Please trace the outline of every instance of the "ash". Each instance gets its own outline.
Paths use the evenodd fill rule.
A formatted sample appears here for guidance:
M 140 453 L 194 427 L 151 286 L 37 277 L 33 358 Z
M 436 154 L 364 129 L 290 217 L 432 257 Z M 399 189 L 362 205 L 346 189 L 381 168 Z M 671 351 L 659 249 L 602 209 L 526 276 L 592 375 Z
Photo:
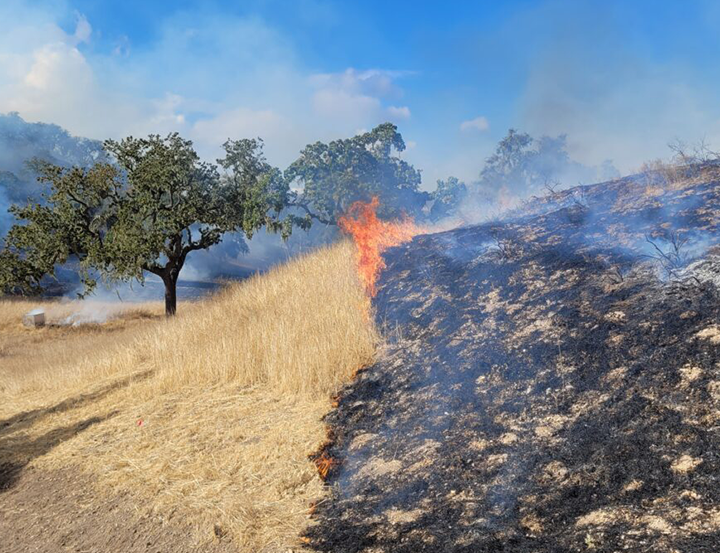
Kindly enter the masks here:
M 713 169 L 691 180 L 648 193 L 648 183 L 637 177 L 583 188 L 583 202 L 567 203 L 567 192 L 541 200 L 509 220 L 420 237 L 388 252 L 375 303 L 377 322 L 385 327 L 388 343 L 378 360 L 342 392 L 338 407 L 327 418 L 332 439 L 323 452 L 336 461 L 328 477 L 332 499 L 319 505 L 306 536 L 314 550 L 337 553 L 364 552 L 714 552 L 720 550 L 720 301 L 717 272 L 720 213 L 720 184 Z M 684 237 L 689 254 L 674 268 L 655 250 L 664 252 L 670 232 Z

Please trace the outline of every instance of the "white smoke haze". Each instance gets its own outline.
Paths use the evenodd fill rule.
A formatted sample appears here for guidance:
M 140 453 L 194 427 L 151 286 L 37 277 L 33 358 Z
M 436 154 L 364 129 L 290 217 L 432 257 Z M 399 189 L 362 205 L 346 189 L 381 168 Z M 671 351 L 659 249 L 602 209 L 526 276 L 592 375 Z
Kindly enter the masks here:
M 83 302 L 68 316 L 60 320 L 59 324 L 65 326 L 79 326 L 89 324 L 102 324 L 115 317 L 119 316 L 123 311 L 120 304 L 115 303 L 111 304 L 103 304 L 92 302 Z
M 599 4 L 592 8 L 580 3 L 550 2 L 526 16 L 549 22 L 552 28 L 551 39 L 533 54 L 526 86 L 520 101 L 519 127 L 535 136 L 568 134 L 568 152 L 573 158 L 586 165 L 598 165 L 609 158 L 623 174 L 634 173 L 646 160 L 669 157 L 668 144 L 677 138 L 687 142 L 696 142 L 705 139 L 716 148 L 720 143 L 720 108 L 706 76 L 695 72 L 678 58 L 653 58 L 635 43 L 628 23 L 617 19 Z M 517 22 L 522 27 L 532 25 L 527 21 Z
M 141 307 L 141 303 L 129 302 L 120 303 L 115 297 L 115 301 L 97 299 L 75 300 L 63 299 L 55 303 L 47 304 L 43 308 L 38 307 L 28 311 L 29 313 L 36 312 L 44 312 L 46 324 L 50 326 L 68 326 L 101 325 L 109 322 Z
M 436 180 L 453 175 L 471 185 L 510 126 L 535 137 L 567 135 L 567 151 L 572 161 L 552 176 L 560 188 L 605 180 L 636 170 L 644 160 L 670 155 L 666 144 L 677 137 L 692 143 L 705 137 L 712 147 L 720 136 L 720 113 L 709 85 L 678 62 L 654 58 L 633 47 L 629 28 L 605 10 L 562 1 L 540 2 L 513 15 L 495 35 L 482 36 L 484 53 L 509 44 L 509 51 L 523 50 L 517 71 L 523 74 L 513 106 L 501 115 L 490 105 L 464 106 L 462 115 L 452 110 L 453 96 L 422 104 L 412 92 L 416 83 L 433 81 L 435 75 L 404 67 L 319 67 L 305 59 L 294 40 L 260 17 L 223 14 L 212 8 L 192 8 L 157 20 L 154 40 L 138 46 L 122 35 L 112 48 L 102 48 L 102 29 L 94 27 L 92 20 L 62 4 L 9 0 L 0 5 L 4 32 L 0 37 L 0 114 L 17 110 L 25 120 L 57 123 L 74 135 L 100 139 L 176 131 L 193 140 L 200 155 L 210 162 L 222 155 L 221 144 L 228 138 L 262 137 L 269 163 L 284 169 L 307 143 L 348 137 L 388 120 L 397 123 L 409 148 L 401 156 L 423 171 L 423 190 L 434 190 Z M 310 241 L 301 230 L 286 244 L 264 232 L 247 242 L 249 254 L 232 235 L 208 252 L 194 252 L 183 271 L 182 282 L 237 278 L 265 269 L 301 249 Z M 452 222 L 474 223 L 498 217 L 536 192 L 518 187 L 492 199 L 469 196 Z M 162 298 L 160 285 L 149 277 L 146 286 L 121 287 L 122 298 Z M 474 64 L 464 41 L 444 50 L 444 62 Z M 9 200 L 0 194 L 0 235 L 14 221 L 5 211 Z M 191 296 L 196 289 L 189 286 L 183 290 Z M 518 37 L 535 36 L 525 44 Z M 485 86 L 495 85 L 489 73 Z M 541 21 L 545 32 L 536 32 Z
M 14 223 L 14 218 L 8 211 L 9 206 L 10 208 L 11 203 L 0 187 L 0 237 L 4 236 L 5 234 Z

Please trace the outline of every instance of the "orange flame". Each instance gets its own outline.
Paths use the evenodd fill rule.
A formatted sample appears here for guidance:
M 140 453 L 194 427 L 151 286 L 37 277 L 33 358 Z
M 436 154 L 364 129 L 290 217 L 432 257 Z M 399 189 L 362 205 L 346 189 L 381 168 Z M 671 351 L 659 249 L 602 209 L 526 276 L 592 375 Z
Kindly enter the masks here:
M 356 202 L 352 204 L 347 213 L 337 221 L 341 229 L 352 236 L 358 249 L 358 268 L 361 279 L 369 295 L 375 297 L 377 277 L 386 266 L 381 254 L 389 248 L 411 240 L 420 230 L 409 217 L 394 222 L 382 221 L 377 218 L 378 198 L 373 197 L 371 202 Z
M 320 478 L 324 481 L 326 480 L 331 469 L 337 465 L 337 461 L 331 457 L 324 451 L 319 457 L 315 459 L 315 464 L 319 474 Z

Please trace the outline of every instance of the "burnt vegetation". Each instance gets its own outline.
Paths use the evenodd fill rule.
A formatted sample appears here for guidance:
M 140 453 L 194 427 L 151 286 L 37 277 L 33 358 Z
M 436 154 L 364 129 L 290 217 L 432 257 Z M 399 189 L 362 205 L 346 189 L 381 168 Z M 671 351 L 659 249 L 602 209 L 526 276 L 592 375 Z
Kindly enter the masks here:
M 677 278 L 682 270 L 688 263 L 689 257 L 688 246 L 689 238 L 683 236 L 679 233 L 675 231 L 662 234 L 656 238 L 646 235 L 645 240 L 652 246 L 653 252 L 649 257 L 657 262 L 667 278 Z
M 315 550 L 339 553 L 372 552 L 673 552 L 714 552 L 720 545 L 720 436 L 717 425 L 720 420 L 720 296 L 717 285 L 717 233 L 720 220 L 720 183 L 714 162 L 683 170 L 684 178 L 670 181 L 658 172 L 551 194 L 524 207 L 511 220 L 418 237 L 388 253 L 375 302 L 377 322 L 396 329 L 381 357 L 341 393 L 337 406 L 326 418 L 332 438 L 321 453 L 332 462 L 326 474 L 333 498 L 315 507 L 316 523 L 305 534 Z

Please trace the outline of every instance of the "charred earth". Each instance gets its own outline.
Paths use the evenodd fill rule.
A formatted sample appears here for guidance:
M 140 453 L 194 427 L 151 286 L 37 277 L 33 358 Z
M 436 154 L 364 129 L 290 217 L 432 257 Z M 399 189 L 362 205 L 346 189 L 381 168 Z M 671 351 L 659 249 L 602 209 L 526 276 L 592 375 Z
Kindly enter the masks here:
M 312 549 L 337 553 L 374 552 L 712 552 L 720 550 L 720 316 L 718 228 L 720 221 L 720 168 L 709 164 L 668 173 L 656 172 L 563 192 L 538 200 L 505 220 L 421 237 L 389 251 L 374 302 L 377 320 L 389 340 L 377 361 L 342 392 L 336 409 L 327 418 L 330 440 L 321 455 L 328 461 L 331 499 L 318 506 L 306 539 Z

